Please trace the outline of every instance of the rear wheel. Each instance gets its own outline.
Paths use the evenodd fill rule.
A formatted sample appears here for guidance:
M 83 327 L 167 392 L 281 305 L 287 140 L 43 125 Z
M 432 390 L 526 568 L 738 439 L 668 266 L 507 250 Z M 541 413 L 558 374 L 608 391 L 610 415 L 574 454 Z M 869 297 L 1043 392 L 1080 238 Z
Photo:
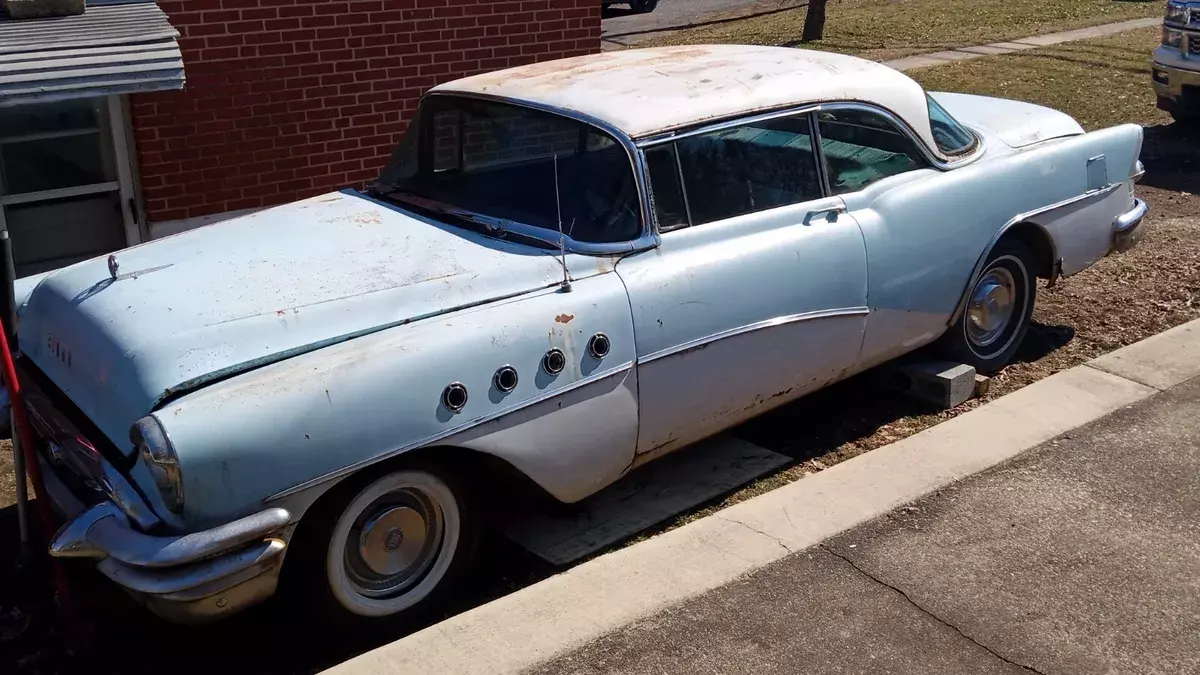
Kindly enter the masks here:
M 1016 353 L 1029 327 L 1036 296 L 1036 278 L 1031 271 L 1035 269 L 1033 256 L 1026 247 L 1016 240 L 1007 240 L 997 245 L 989 255 L 982 271 L 969 293 L 966 306 L 960 317 L 942 339 L 942 346 L 955 359 L 973 366 L 981 373 L 992 373 L 1007 365 Z
M 655 10 L 659 0 L 631 0 L 630 3 L 632 10 L 638 13 L 649 13 Z
M 454 475 L 437 466 L 421 463 L 350 481 L 317 510 L 298 544 L 304 587 L 288 589 L 308 601 L 315 592 L 325 617 L 354 622 L 373 619 L 410 617 L 434 607 L 470 566 L 477 547 L 479 529 L 461 482 Z

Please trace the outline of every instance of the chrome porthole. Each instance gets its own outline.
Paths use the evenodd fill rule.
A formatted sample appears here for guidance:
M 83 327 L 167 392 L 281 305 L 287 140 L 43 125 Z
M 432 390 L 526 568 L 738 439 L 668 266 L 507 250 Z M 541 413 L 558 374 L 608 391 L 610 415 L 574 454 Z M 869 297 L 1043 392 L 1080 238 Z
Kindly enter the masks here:
M 497 389 L 502 392 L 510 392 L 514 390 L 518 384 L 519 378 L 517 371 L 512 365 L 504 365 L 495 372 L 493 382 Z
M 589 340 L 588 347 L 589 354 L 596 359 L 602 359 L 610 353 L 611 347 L 611 343 L 608 337 L 603 333 L 597 333 Z
M 550 349 L 543 358 L 542 364 L 543 369 L 549 374 L 554 375 L 559 373 L 565 368 L 566 362 L 566 358 L 563 352 L 557 349 Z
M 444 407 L 453 412 L 459 412 L 464 408 L 468 400 L 468 392 L 466 386 L 459 382 L 454 382 L 446 387 L 443 391 L 441 400 Z

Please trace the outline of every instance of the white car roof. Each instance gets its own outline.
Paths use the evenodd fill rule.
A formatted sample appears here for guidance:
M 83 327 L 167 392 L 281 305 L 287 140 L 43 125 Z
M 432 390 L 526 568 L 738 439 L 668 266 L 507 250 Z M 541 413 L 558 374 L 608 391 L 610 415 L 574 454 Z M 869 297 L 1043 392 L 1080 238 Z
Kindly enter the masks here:
M 732 45 L 701 45 L 621 50 L 544 62 L 467 77 L 435 87 L 432 92 L 480 94 L 582 113 L 602 121 L 635 139 L 716 119 L 789 106 L 840 100 L 860 101 L 887 109 L 906 121 L 931 150 L 940 155 L 932 137 L 924 89 L 903 73 L 878 63 L 846 55 L 792 48 Z

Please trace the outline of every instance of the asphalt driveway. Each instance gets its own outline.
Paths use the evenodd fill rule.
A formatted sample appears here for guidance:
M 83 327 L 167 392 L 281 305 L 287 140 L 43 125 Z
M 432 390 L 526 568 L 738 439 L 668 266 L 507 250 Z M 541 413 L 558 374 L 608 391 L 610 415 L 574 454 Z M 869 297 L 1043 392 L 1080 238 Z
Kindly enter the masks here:
M 1200 379 L 1196 379 L 1044 444 L 1009 462 L 653 617 L 627 627 L 537 671 L 560 674 L 721 672 L 725 673 L 883 673 L 929 675 L 937 673 L 1172 674 L 1200 672 L 1200 417 Z
M 625 3 L 614 5 L 605 10 L 602 25 L 602 41 L 606 49 L 618 48 L 639 42 L 662 32 L 694 27 L 722 20 L 781 11 L 800 5 L 807 4 L 807 0 L 660 0 L 656 11 L 646 14 L 634 14 Z

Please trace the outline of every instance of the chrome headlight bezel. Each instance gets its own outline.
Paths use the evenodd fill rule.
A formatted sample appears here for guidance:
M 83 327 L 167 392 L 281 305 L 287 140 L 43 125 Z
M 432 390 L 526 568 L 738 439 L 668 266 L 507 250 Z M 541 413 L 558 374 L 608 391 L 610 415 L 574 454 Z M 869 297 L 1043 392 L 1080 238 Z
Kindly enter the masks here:
M 1189 10 L 1186 2 L 1181 2 L 1169 1 L 1167 4 L 1164 17 L 1164 22 L 1170 24 L 1175 24 L 1181 26 L 1187 25 L 1189 20 Z
M 130 438 L 153 480 L 165 505 L 176 514 L 182 513 L 184 502 L 184 492 L 181 470 L 177 454 L 174 447 L 158 419 L 151 415 L 138 420 L 130 430 Z

